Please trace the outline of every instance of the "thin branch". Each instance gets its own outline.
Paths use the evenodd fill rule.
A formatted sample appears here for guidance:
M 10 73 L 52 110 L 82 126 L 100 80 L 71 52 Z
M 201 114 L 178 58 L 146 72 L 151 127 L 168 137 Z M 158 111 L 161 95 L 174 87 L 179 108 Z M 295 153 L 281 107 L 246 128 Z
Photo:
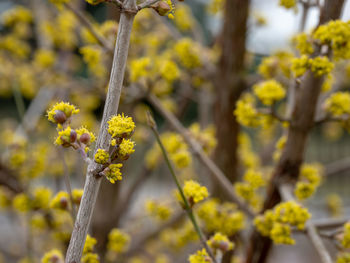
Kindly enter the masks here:
M 328 218 L 324 219 L 316 219 L 311 221 L 317 228 L 321 229 L 338 227 L 345 224 L 346 222 L 350 221 L 350 218 Z
M 161 141 L 155 122 L 151 116 L 150 117 L 150 113 L 148 113 L 148 116 L 150 125 L 149 125 L 153 132 L 156 138 L 157 142 L 161 149 L 164 158 L 171 174 L 174 181 L 175 182 L 183 202 L 185 207 L 184 208 L 187 214 L 193 225 L 195 230 L 198 235 L 203 246 L 206 250 L 213 261 L 215 263 L 216 263 L 216 259 L 212 251 L 209 246 L 208 247 L 207 241 L 201 229 L 200 228 L 193 212 L 193 210 L 189 203 L 177 178 L 173 167 L 171 162 L 170 161 L 166 150 L 162 142 Z
M 152 106 L 165 118 L 178 133 L 182 136 L 185 141 L 193 151 L 193 152 L 197 157 L 208 169 L 211 173 L 210 174 L 218 183 L 221 187 L 227 194 L 231 201 L 237 203 L 238 207 L 247 214 L 251 218 L 255 216 L 255 213 L 244 203 L 239 198 L 234 191 L 231 183 L 213 161 L 203 152 L 202 148 L 191 136 L 187 130 L 173 114 L 164 108 L 157 98 L 153 94 L 148 94 L 147 99 Z
M 308 221 L 305 227 L 309 238 L 312 243 L 317 251 L 321 259 L 321 262 L 326 263 L 331 263 L 333 262 L 331 257 L 323 243 L 321 238 L 317 231 L 317 230 L 314 224 L 310 221 Z M 279 187 L 280 194 L 283 200 L 285 201 L 294 200 L 294 198 L 292 192 L 293 188 L 291 184 L 281 184 Z
M 100 149 L 107 149 L 109 144 L 110 137 L 107 131 L 107 121 L 118 112 L 119 102 L 123 84 L 124 76 L 128 53 L 131 33 L 133 23 L 136 12 L 122 12 L 121 14 L 116 43 L 110 78 L 108 91 L 99 133 L 95 150 Z M 97 169 L 102 168 L 97 163 L 93 162 L 88 165 L 84 191 L 76 220 L 67 252 L 65 262 L 68 263 L 80 262 L 85 241 L 101 182 L 101 177 L 95 174 Z M 125 7 L 131 10 L 136 10 L 136 0 L 125 0 Z

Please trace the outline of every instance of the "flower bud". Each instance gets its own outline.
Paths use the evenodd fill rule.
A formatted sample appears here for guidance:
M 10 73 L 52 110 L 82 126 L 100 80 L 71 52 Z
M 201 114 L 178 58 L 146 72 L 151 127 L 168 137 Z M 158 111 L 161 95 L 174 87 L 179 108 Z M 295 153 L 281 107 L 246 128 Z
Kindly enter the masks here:
M 88 144 L 90 142 L 91 136 L 87 133 L 83 133 L 80 137 L 79 139 L 81 143 Z
M 68 200 L 66 198 L 62 197 L 60 200 L 60 205 L 62 209 L 67 209 L 68 207 Z
M 162 1 L 158 2 L 154 7 L 154 8 L 159 15 L 161 16 L 165 16 L 171 9 L 171 7 L 166 3 Z
M 63 124 L 67 119 L 67 117 L 63 111 L 57 110 L 56 109 L 55 114 L 53 117 L 56 122 L 60 124 Z
M 70 133 L 70 139 L 69 137 L 70 143 L 71 143 L 75 142 L 77 138 L 77 134 L 75 130 L 72 129 Z

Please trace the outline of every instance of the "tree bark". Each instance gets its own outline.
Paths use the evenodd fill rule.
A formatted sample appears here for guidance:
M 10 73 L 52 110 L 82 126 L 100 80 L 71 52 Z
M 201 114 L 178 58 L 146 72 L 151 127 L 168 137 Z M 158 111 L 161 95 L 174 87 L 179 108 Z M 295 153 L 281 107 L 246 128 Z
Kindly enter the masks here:
M 315 113 L 320 92 L 324 78 L 322 77 L 319 78 L 314 76 L 311 71 L 308 71 L 301 81 L 301 85 L 297 91 L 290 125 L 288 132 L 287 142 L 281 157 L 277 165 L 272 178 L 267 188 L 267 194 L 261 214 L 267 210 L 271 209 L 281 201 L 281 197 L 278 188 L 278 184 L 282 181 L 296 181 L 299 175 L 300 167 L 303 161 L 306 143 L 311 130 L 314 125 Z M 272 245 L 271 239 L 262 236 L 255 229 L 250 238 L 250 243 L 247 252 L 246 263 L 265 263 Z M 324 7 L 320 16 L 320 24 L 326 23 L 330 20 L 339 18 L 345 0 L 326 0 Z M 333 5 L 338 8 L 325 8 Z M 318 51 L 313 55 L 319 55 Z
M 237 151 L 238 143 L 239 125 L 234 117 L 233 112 L 236 103 L 246 86 L 244 83 L 242 76 L 244 68 L 244 59 L 246 48 L 245 48 L 247 29 L 247 23 L 250 0 L 228 0 L 225 2 L 224 15 L 224 24 L 221 39 L 219 40 L 222 52 L 218 67 L 216 82 L 216 89 L 215 114 L 214 118 L 217 129 L 217 135 L 218 143 L 215 154 L 216 162 L 231 182 L 235 181 L 237 177 L 237 166 L 238 162 Z

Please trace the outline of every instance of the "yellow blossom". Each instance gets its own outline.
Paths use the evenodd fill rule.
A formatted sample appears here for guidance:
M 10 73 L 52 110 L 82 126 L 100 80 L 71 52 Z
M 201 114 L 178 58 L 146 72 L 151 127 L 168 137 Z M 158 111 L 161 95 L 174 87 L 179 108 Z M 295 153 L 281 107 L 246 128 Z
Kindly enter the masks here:
M 73 115 L 79 113 L 79 109 L 75 109 L 77 108 L 75 106 L 63 101 L 58 103 L 57 103 L 47 112 L 48 120 L 54 123 L 63 123 L 67 119 Z M 61 113 L 65 114 L 63 115 L 65 116 L 61 116 Z
M 107 246 L 108 250 L 118 253 L 124 252 L 128 247 L 130 242 L 130 236 L 126 233 L 119 229 L 115 228 L 109 233 L 108 238 L 108 242 Z
M 261 100 L 263 104 L 267 105 L 271 105 L 277 101 L 281 100 L 285 97 L 286 93 L 285 89 L 283 88 L 281 84 L 274 80 L 268 80 L 255 85 L 253 87 L 254 94 Z
M 83 254 L 88 253 L 93 251 L 95 244 L 96 246 L 97 241 L 96 239 L 92 237 L 88 234 L 86 238 L 85 244 L 84 245 Z
M 172 211 L 171 208 L 165 205 L 159 203 L 155 201 L 150 200 L 148 201 L 147 201 L 145 205 L 147 213 L 159 221 L 165 221 L 169 219 L 171 215 Z
M 139 79 L 143 77 L 147 77 L 149 75 L 151 63 L 151 58 L 149 57 L 144 57 L 136 59 L 135 59 L 130 62 L 130 77 L 131 81 L 135 82 L 139 80 Z
M 54 209 L 56 209 L 67 210 L 70 206 L 70 198 L 68 193 L 63 191 L 61 191 L 57 193 L 51 201 L 50 203 L 50 207 Z
M 183 189 L 184 194 L 187 199 L 188 201 L 189 199 L 190 204 L 195 204 L 203 200 L 209 196 L 208 191 L 206 187 L 205 186 L 201 186 L 199 183 L 192 180 L 187 180 L 189 181 L 185 181 Z
M 322 57 L 318 56 L 310 60 L 311 67 L 311 71 L 315 74 L 316 77 L 321 77 L 321 76 L 329 74 L 333 69 L 334 67 L 334 65 L 327 57 L 323 56 Z
M 100 164 L 104 164 L 108 162 L 109 160 L 109 156 L 108 152 L 102 149 L 98 149 L 94 157 L 95 162 Z
M 301 54 L 309 55 L 313 53 L 314 51 L 312 43 L 310 38 L 307 34 L 303 32 L 293 37 L 292 42 L 295 44 L 296 48 L 300 53 Z
M 332 114 L 333 116 L 338 117 L 344 114 L 350 114 L 350 93 L 348 92 L 335 92 L 326 99 L 325 103 L 325 107 L 326 111 Z
M 199 52 L 200 52 L 198 48 L 192 40 L 188 38 L 183 38 L 177 42 L 174 48 L 175 52 L 181 63 L 184 67 L 191 69 L 198 67 L 201 65 L 200 57 L 199 56 Z
M 207 252 L 205 249 L 203 249 L 198 251 L 194 254 L 189 256 L 189 262 L 192 263 L 211 263 L 212 261 Z
M 234 246 L 234 244 L 229 240 L 227 236 L 219 232 L 216 232 L 215 235 L 210 238 L 207 242 L 210 248 L 211 247 L 214 251 L 219 250 L 220 250 L 224 253 L 227 251 L 232 250 Z
M 173 61 L 169 60 L 166 60 L 162 62 L 160 68 L 160 73 L 163 78 L 167 81 L 171 83 L 175 80 L 179 78 L 180 74 L 179 70 L 177 66 Z
M 37 50 L 34 57 L 34 62 L 39 66 L 43 68 L 49 68 L 53 66 L 55 62 L 55 54 L 54 52 L 50 50 L 40 49 L 41 50 Z
M 105 168 L 105 175 L 107 179 L 108 180 L 113 184 L 116 182 L 114 181 L 122 180 L 122 174 L 120 170 L 120 169 L 123 165 L 120 163 L 116 164 L 110 164 L 106 170 Z
M 131 117 L 126 116 L 118 114 L 112 117 L 111 118 L 108 122 L 108 130 L 109 134 L 114 138 L 118 137 L 117 138 L 121 137 L 125 138 L 131 136 L 135 128 L 135 124 L 132 119 Z
M 303 55 L 299 58 L 293 58 L 292 62 L 292 66 L 291 68 L 293 72 L 295 77 L 297 78 L 303 75 L 309 69 L 310 65 L 310 60 L 307 55 Z
M 118 156 L 123 159 L 124 158 L 128 157 L 130 155 L 134 152 L 135 152 L 134 145 L 135 147 L 135 143 L 129 139 L 123 139 L 121 143 L 119 145 L 118 152 Z
M 41 263 L 63 263 L 64 261 L 62 253 L 58 250 L 56 249 L 54 249 L 46 253 L 45 254 L 41 260 Z

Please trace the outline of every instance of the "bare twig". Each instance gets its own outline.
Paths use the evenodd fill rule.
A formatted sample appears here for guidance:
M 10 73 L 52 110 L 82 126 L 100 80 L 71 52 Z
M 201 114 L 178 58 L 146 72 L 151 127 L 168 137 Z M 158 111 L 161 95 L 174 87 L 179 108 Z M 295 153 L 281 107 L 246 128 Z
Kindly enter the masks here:
M 107 120 L 117 113 L 118 109 L 124 76 L 128 52 L 129 48 L 130 38 L 133 22 L 136 12 L 122 12 L 119 25 L 111 73 L 108 91 L 101 124 L 100 131 L 97 141 L 96 150 L 100 148 L 107 149 L 110 137 L 107 131 Z M 101 166 L 93 162 L 88 165 L 84 191 L 76 220 L 70 242 L 66 256 L 66 263 L 80 262 L 85 241 L 88 229 L 91 219 L 101 181 L 101 177 L 95 175 L 96 170 Z M 125 8 L 132 10 L 136 10 L 136 0 L 125 0 Z
M 317 230 L 314 224 L 310 221 L 309 220 L 306 224 L 305 229 L 306 227 L 307 234 L 318 253 L 321 259 L 321 262 L 326 263 L 332 263 L 332 259 L 326 248 L 323 243 L 321 238 L 317 231 Z M 292 193 L 293 188 L 291 184 L 281 184 L 279 187 L 280 194 L 283 200 L 285 201 L 294 200 Z
M 240 209 L 246 213 L 250 217 L 254 217 L 255 213 L 245 204 L 244 204 L 234 192 L 231 182 L 229 181 L 223 173 L 216 165 L 203 151 L 200 145 L 194 140 L 186 129 L 175 116 L 164 108 L 156 97 L 152 94 L 148 94 L 147 99 L 154 107 L 171 125 L 184 139 L 193 151 L 198 158 L 208 169 L 213 177 L 227 194 L 230 199 L 238 205 Z

